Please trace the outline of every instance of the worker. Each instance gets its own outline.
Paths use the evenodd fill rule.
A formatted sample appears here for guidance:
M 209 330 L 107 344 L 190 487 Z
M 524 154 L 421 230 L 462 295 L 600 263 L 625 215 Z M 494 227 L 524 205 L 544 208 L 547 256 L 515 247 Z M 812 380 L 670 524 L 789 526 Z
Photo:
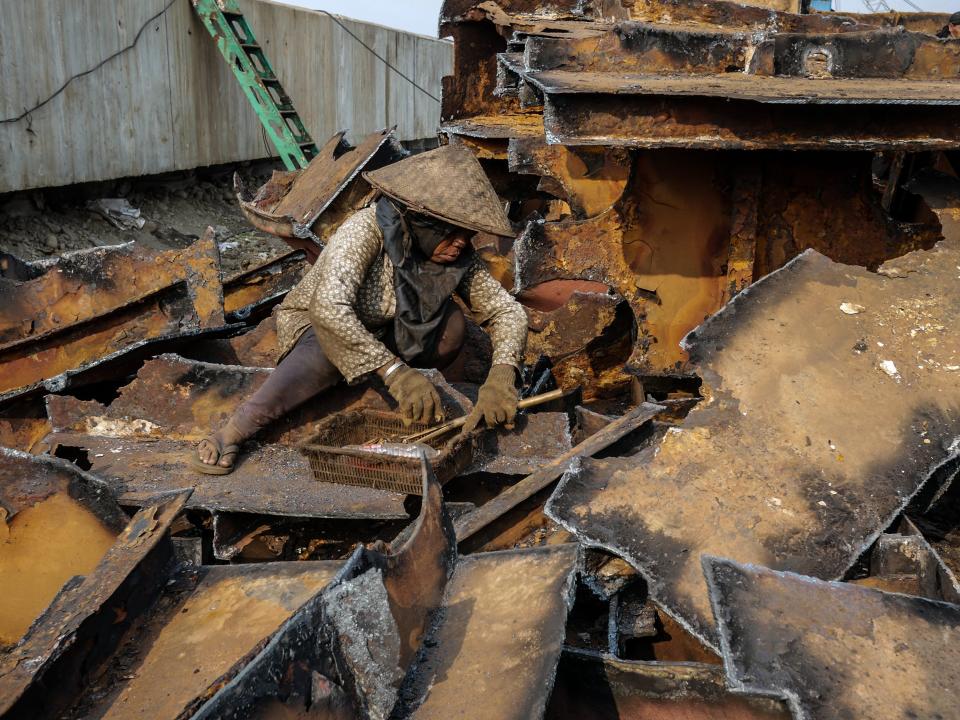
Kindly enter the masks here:
M 948 19 L 947 24 L 943 26 L 936 36 L 942 39 L 960 39 L 960 12 L 954 12 Z
M 457 357 L 465 337 L 465 317 L 452 296 L 455 292 L 493 340 L 493 363 L 463 431 L 468 433 L 481 424 L 511 426 L 518 406 L 517 375 L 527 336 L 527 317 L 521 305 L 493 278 L 469 243 L 477 230 L 509 238 L 515 235 L 492 185 L 472 152 L 461 146 L 443 146 L 362 175 L 380 195 L 371 203 L 348 218 L 331 238 L 315 264 L 275 311 L 280 361 L 269 377 L 233 414 L 221 428 L 200 442 L 190 462 L 197 471 L 218 475 L 232 472 L 243 442 L 297 406 L 327 390 L 343 379 L 352 385 L 378 376 L 398 405 L 405 423 L 429 423 L 444 420 L 437 388 L 416 368 L 443 368 Z

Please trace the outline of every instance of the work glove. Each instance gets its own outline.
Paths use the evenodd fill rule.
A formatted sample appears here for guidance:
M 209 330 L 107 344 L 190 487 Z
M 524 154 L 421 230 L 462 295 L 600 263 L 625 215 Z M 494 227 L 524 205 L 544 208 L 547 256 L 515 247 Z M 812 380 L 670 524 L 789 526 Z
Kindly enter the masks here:
M 408 366 L 402 366 L 388 376 L 385 382 L 388 392 L 397 402 L 402 415 L 404 424 L 409 425 L 413 422 L 425 423 L 438 422 L 443 419 L 443 411 L 439 395 L 433 384 L 419 372 Z
M 501 423 L 508 429 L 512 429 L 518 406 L 518 391 L 516 387 L 516 370 L 512 365 L 499 364 L 492 367 L 485 382 L 478 392 L 478 399 L 461 432 L 465 434 L 472 432 L 484 419 L 487 427 L 493 427 Z

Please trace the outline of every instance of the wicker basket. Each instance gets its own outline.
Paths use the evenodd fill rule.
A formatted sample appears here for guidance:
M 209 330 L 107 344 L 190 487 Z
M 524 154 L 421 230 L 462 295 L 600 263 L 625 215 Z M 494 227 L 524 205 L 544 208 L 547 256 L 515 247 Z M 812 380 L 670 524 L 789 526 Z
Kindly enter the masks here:
M 419 458 L 388 455 L 343 446 L 361 445 L 376 439 L 398 442 L 400 437 L 430 427 L 417 424 L 405 427 L 398 415 L 366 409 L 335 413 L 318 424 L 316 435 L 298 447 L 308 459 L 315 478 L 323 482 L 367 487 L 400 493 L 422 495 L 421 463 Z M 439 452 L 430 461 L 433 471 L 439 482 L 443 484 L 464 470 L 472 462 L 473 437 L 445 437 L 426 443 Z

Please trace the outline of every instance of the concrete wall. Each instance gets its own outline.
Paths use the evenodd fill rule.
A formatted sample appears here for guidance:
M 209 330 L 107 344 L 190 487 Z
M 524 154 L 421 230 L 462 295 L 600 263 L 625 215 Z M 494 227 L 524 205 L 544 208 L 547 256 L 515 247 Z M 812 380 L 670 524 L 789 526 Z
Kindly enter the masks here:
M 0 124 L 0 192 L 150 174 L 274 155 L 272 146 L 266 151 L 257 118 L 212 40 L 186 0 L 174 0 L 170 9 L 148 26 L 136 46 L 89 75 L 73 81 L 61 95 L 20 122 Z M 318 145 L 339 129 L 348 129 L 350 139 L 396 123 L 400 140 L 434 136 L 439 120 L 439 104 L 393 72 L 325 15 L 262 0 L 239 0 L 249 23 Z M 0 0 L 0 119 L 13 117 L 51 95 L 66 79 L 130 44 L 144 22 L 171 0 Z M 452 43 L 344 19 L 352 31 L 436 97 L 440 96 L 441 76 L 451 73 Z

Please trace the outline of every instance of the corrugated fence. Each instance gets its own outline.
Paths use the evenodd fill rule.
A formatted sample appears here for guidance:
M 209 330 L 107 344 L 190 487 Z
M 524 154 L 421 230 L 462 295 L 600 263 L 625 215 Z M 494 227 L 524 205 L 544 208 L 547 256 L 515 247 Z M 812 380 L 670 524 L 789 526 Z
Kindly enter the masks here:
M 275 153 L 267 150 L 255 113 L 187 0 L 176 0 L 160 17 L 147 25 L 136 45 L 71 84 L 48 103 L 17 122 L 0 122 L 0 192 L 156 173 L 264 157 Z M 441 115 L 438 103 L 395 73 L 326 15 L 261 0 L 241 0 L 242 8 L 279 77 L 318 144 L 338 130 L 349 129 L 351 139 L 396 123 L 401 140 L 433 137 Z M 0 120 L 14 117 L 51 96 L 71 76 L 89 69 L 133 43 L 137 31 L 172 0 L 0 0 Z M 365 23 L 343 20 L 355 35 L 437 98 L 443 75 L 451 73 L 453 44 Z

